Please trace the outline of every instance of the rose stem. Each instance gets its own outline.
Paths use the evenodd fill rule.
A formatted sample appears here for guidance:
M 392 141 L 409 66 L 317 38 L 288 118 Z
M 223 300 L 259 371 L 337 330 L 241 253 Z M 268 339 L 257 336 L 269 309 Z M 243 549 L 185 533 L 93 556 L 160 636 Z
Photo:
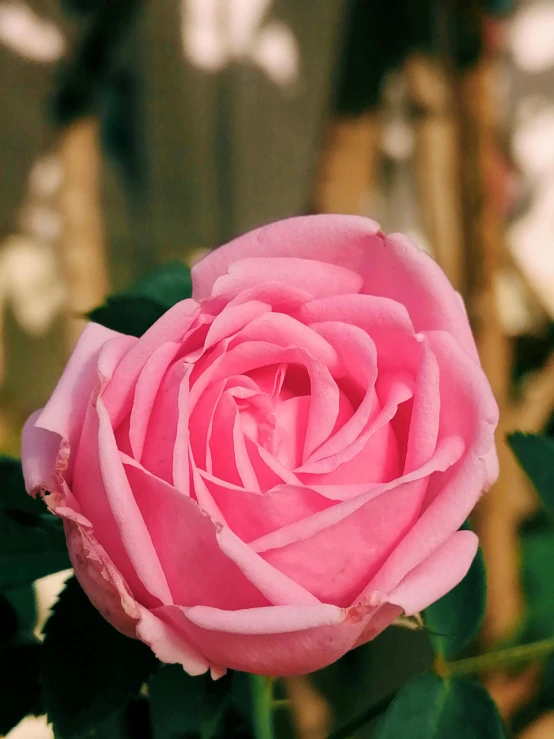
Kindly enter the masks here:
M 269 677 L 256 675 L 250 675 L 250 679 L 252 702 L 253 706 L 252 715 L 254 727 L 254 734 L 257 739 L 273 739 L 274 735 L 273 728 L 273 719 L 272 715 L 273 707 L 273 679 Z
M 507 667 L 539 660 L 554 652 L 554 637 L 549 638 L 526 644 L 489 652 L 476 656 L 449 663 L 445 663 L 439 666 L 437 671 L 443 676 L 449 675 L 474 674 L 496 670 L 501 667 Z

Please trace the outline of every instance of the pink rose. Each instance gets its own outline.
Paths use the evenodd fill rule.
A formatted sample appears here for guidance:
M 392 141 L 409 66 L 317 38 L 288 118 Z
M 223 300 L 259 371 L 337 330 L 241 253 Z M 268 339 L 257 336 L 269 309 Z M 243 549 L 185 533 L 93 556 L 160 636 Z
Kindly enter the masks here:
M 193 269 L 193 297 L 176 304 L 139 339 L 88 324 L 49 402 L 29 419 L 23 433 L 23 466 L 29 493 L 45 493 L 49 508 L 64 520 L 69 551 L 76 574 L 91 601 L 116 628 L 147 643 L 162 661 L 182 664 L 187 672 L 222 674 L 227 667 L 261 674 L 288 675 L 315 671 L 378 634 L 402 613 L 416 614 L 461 581 L 477 551 L 476 535 L 459 529 L 483 491 L 497 476 L 493 439 L 498 410 L 480 365 L 462 302 L 436 264 L 403 235 L 386 236 L 368 219 L 346 216 L 315 216 L 286 220 L 252 232 L 211 253 Z

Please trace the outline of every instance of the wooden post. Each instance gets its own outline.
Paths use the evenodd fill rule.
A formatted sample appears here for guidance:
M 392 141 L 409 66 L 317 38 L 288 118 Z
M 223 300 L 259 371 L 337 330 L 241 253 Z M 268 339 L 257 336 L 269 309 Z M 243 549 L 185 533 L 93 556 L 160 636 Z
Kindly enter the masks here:
M 406 61 L 406 77 L 412 106 L 416 145 L 415 160 L 419 200 L 434 256 L 456 289 L 461 292 L 464 286 L 463 253 L 464 240 L 458 162 L 459 155 L 456 110 L 448 71 L 438 58 L 415 54 Z
M 98 122 L 91 118 L 77 120 L 62 133 L 60 145 L 60 156 L 63 173 L 63 181 L 60 194 L 60 207 L 63 223 L 60 251 L 60 257 L 68 294 L 67 339 L 67 351 L 71 350 L 86 322 L 78 318 L 102 302 L 108 292 L 108 271 L 103 236 L 100 189 L 100 154 L 98 136 Z
M 315 197 L 315 211 L 322 213 L 362 214 L 364 210 L 363 206 L 374 181 L 379 157 L 379 137 L 380 129 L 378 115 L 374 112 L 369 112 L 359 117 L 338 118 L 330 122 L 320 161 Z

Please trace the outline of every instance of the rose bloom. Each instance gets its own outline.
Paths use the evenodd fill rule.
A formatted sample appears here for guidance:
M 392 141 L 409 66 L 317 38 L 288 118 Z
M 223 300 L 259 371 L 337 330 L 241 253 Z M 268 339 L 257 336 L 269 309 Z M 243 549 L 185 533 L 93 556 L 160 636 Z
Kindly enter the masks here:
M 23 433 L 23 467 L 29 494 L 43 494 L 50 509 L 63 519 L 69 552 L 78 579 L 93 604 L 119 631 L 146 642 L 163 662 L 180 663 L 188 673 L 221 675 L 228 668 L 269 675 L 294 675 L 319 669 L 378 634 L 401 614 L 416 614 L 455 586 L 465 575 L 477 550 L 477 536 L 460 528 L 482 492 L 498 475 L 493 437 L 498 410 L 478 359 L 462 301 L 436 263 L 403 235 L 385 236 L 374 222 L 360 217 L 323 215 L 285 220 L 251 232 L 212 252 L 193 268 L 193 297 L 173 305 L 139 340 L 91 323 L 84 331 L 49 402 L 28 420 Z

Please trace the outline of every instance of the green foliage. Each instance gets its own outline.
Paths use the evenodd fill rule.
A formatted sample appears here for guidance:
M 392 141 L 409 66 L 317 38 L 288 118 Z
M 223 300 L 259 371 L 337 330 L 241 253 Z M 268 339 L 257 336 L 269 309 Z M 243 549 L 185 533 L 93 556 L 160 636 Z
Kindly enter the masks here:
M 36 715 L 42 713 L 40 698 L 40 643 L 34 641 L 13 645 L 0 645 L 0 662 L 2 669 L 2 694 L 0 702 L 0 736 L 6 734 L 24 718 L 30 714 Z
M 165 313 L 165 309 L 157 303 L 145 298 L 122 295 L 109 296 L 103 305 L 91 311 L 87 316 L 90 320 L 118 332 L 139 337 L 143 334 Z
M 39 517 L 26 514 L 18 514 L 11 511 L 0 513 L 0 539 L 2 543 L 2 550 L 0 554 L 0 589 L 11 588 L 71 567 L 67 552 L 62 523 L 49 513 Z
M 22 466 L 20 460 L 4 455 L 0 455 L 0 513 L 12 510 L 21 511 L 39 516 L 45 512 L 44 505 L 41 500 L 34 499 L 26 493 L 22 470 Z
M 512 11 L 516 4 L 516 0 L 482 0 L 483 6 L 486 12 L 495 15 L 504 15 Z
M 31 638 L 37 619 L 36 599 L 34 589 L 30 583 L 16 588 L 8 589 L 0 593 L 0 644 L 5 644 L 25 641 Z
M 172 262 L 154 271 L 139 281 L 125 293 L 110 296 L 105 304 L 91 311 L 88 315 L 89 319 L 113 330 L 139 337 L 172 306 L 182 300 L 190 297 L 192 290 L 190 271 L 184 263 Z
M 554 590 L 552 578 L 552 564 L 554 560 L 554 525 L 544 514 L 540 514 L 521 528 L 520 546 L 521 579 L 525 597 L 526 609 L 525 619 L 521 636 L 521 640 L 526 642 L 550 637 L 554 635 Z
M 383 697 L 397 690 L 409 680 L 422 672 L 431 668 L 434 656 L 427 635 L 424 631 L 412 631 L 401 628 L 389 627 L 374 640 L 349 652 L 336 662 L 309 676 L 315 688 L 324 698 L 328 704 L 332 714 L 332 729 L 337 729 L 357 718 L 368 706 L 379 702 Z
M 398 739 L 403 736 L 413 739 L 504 739 L 506 735 L 499 715 L 494 703 L 486 690 L 476 683 L 457 677 L 443 678 L 431 673 L 427 673 L 409 681 L 399 692 L 381 721 L 374 739 Z
M 154 739 L 179 739 L 185 735 L 200 736 L 206 739 L 220 735 L 223 724 L 224 715 L 230 704 L 230 674 L 214 682 L 209 674 L 196 677 L 189 676 L 180 665 L 167 665 L 160 668 L 152 677 L 148 685 L 153 736 Z
M 108 623 L 92 605 L 82 590 L 76 579 L 72 578 L 68 583 L 46 624 L 42 655 L 43 701 L 49 720 L 53 723 L 57 739 L 75 739 L 84 737 L 124 705 L 130 696 L 136 695 L 158 663 L 151 650 L 143 643 L 124 636 Z
M 486 602 L 486 577 L 484 561 L 481 550 L 479 550 L 467 574 L 459 584 L 442 598 L 427 608 L 422 615 L 427 628 L 431 643 L 436 653 L 446 660 L 451 660 L 459 656 L 464 649 L 472 643 L 478 633 L 484 613 Z
M 479 9 L 474 3 L 445 3 L 442 7 L 432 0 L 355 0 L 347 4 L 348 10 L 345 27 L 345 39 L 342 52 L 335 103 L 336 110 L 342 115 L 357 116 L 377 107 L 388 75 L 392 71 L 401 67 L 409 55 L 416 51 L 431 55 L 442 56 L 446 54 L 453 67 L 462 70 L 477 63 L 483 51 L 482 26 Z M 500 9 L 509 5 L 514 0 L 482 0 L 482 4 Z
M 208 673 L 195 677 L 189 676 L 180 665 L 162 665 L 153 675 L 148 684 L 148 689 L 152 735 L 152 739 L 181 739 L 185 738 L 220 739 L 247 739 L 253 736 L 252 721 L 253 700 L 250 675 L 231 671 L 215 682 Z M 283 733 L 278 735 L 291 736 L 290 722 Z
M 1 543 L 0 560 L 0 643 L 5 644 L 24 641 L 30 638 L 37 618 L 35 593 L 31 583 L 37 570 L 42 573 L 48 565 L 48 561 L 63 563 L 61 569 L 68 563 L 63 549 L 59 551 L 60 541 L 55 537 L 53 556 L 43 560 L 40 553 L 34 557 L 25 540 L 28 534 L 24 521 L 31 527 L 33 542 L 37 540 L 36 525 L 41 531 L 45 513 L 45 508 L 43 503 L 28 496 L 25 489 L 20 461 L 6 456 L 0 456 L 0 539 Z
M 139 280 L 125 293 L 134 297 L 140 297 L 151 300 L 162 306 L 167 310 L 178 302 L 192 296 L 192 283 L 190 270 L 184 262 L 178 261 L 171 261 L 150 272 L 144 277 Z
M 554 441 L 547 437 L 534 434 L 525 434 L 521 432 L 516 432 L 508 436 L 508 441 L 521 466 L 533 484 L 547 509 L 554 513 Z
M 19 461 L 6 457 L 0 457 L 0 540 L 2 544 L 0 554 L 0 591 L 30 583 L 39 578 L 70 567 L 62 525 L 60 520 L 47 512 L 42 501 L 33 500 L 26 493 Z
M 140 4 L 137 0 L 118 0 L 118 2 L 93 2 L 93 0 L 65 0 L 66 7 L 74 12 L 92 16 L 76 43 L 72 54 L 64 58 L 57 72 L 56 85 L 52 101 L 52 112 L 57 123 L 66 125 L 78 118 L 88 115 L 97 111 L 104 87 L 114 70 L 118 66 L 121 46 L 127 37 L 137 10 Z

